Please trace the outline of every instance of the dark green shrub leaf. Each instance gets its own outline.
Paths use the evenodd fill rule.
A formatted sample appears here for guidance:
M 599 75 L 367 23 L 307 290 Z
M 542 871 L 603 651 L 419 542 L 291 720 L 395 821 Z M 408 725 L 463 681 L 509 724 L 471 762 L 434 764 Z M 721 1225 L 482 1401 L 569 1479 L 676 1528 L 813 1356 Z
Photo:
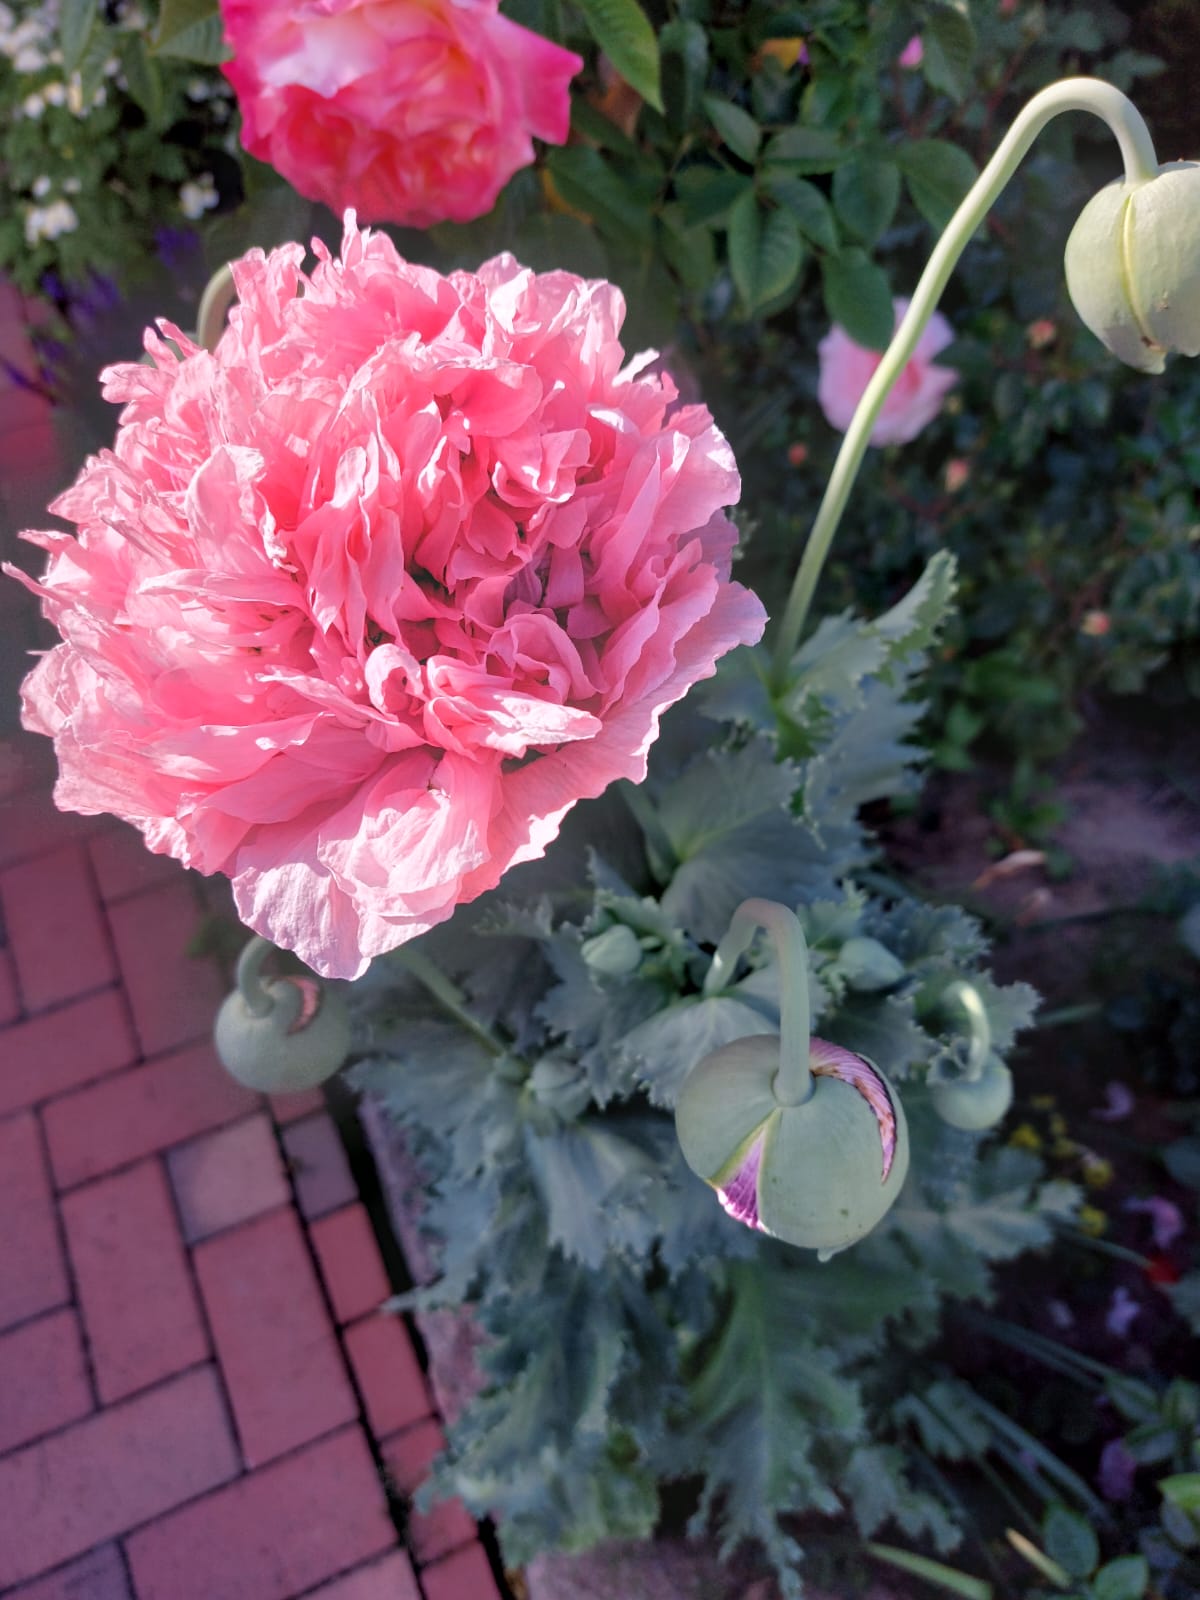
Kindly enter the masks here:
M 1128 1555 L 1113 1560 L 1100 1569 L 1093 1580 L 1092 1589 L 1094 1600 L 1143 1600 L 1149 1581 L 1149 1567 L 1146 1558 L 1140 1555 Z
M 836 257 L 827 257 L 822 262 L 823 289 L 826 308 L 831 319 L 845 329 L 856 342 L 869 348 L 883 349 L 890 340 L 894 326 L 894 310 L 891 292 L 886 275 L 860 248 L 849 248 Z
M 752 191 L 752 181 L 746 176 L 721 168 L 697 165 L 686 169 L 676 179 L 676 191 L 685 220 L 689 226 L 715 222 L 724 218 L 736 201 L 744 194 Z
M 976 32 L 966 12 L 947 3 L 938 7 L 930 16 L 922 32 L 924 51 L 922 66 L 927 83 L 958 101 L 964 97 L 970 85 L 970 71 L 976 47 Z
M 783 131 L 770 140 L 765 152 L 766 161 L 771 164 L 783 164 L 791 167 L 798 173 L 811 174 L 833 171 L 850 157 L 850 151 L 844 147 L 838 134 L 824 128 L 796 126 Z
M 661 31 L 659 38 L 662 61 L 663 96 L 668 116 L 678 125 L 686 125 L 693 119 L 702 89 L 707 77 L 709 53 L 707 32 L 699 23 L 691 20 L 669 22 Z
M 656 110 L 662 111 L 659 48 L 653 27 L 636 0 L 580 0 L 580 6 L 593 38 L 607 56 L 618 73 Z
M 163 0 L 158 26 L 152 42 L 153 53 L 160 56 L 184 59 L 198 64 L 215 65 L 228 58 L 230 53 L 225 46 L 222 20 L 215 0 Z
M 62 65 L 64 74 L 73 73 L 78 67 L 86 49 L 97 19 L 97 0 L 62 0 L 58 26 L 59 47 L 63 56 Z
M 1099 1544 L 1094 1530 L 1086 1518 L 1062 1505 L 1053 1505 L 1048 1509 L 1043 1526 L 1043 1538 L 1046 1554 L 1073 1577 L 1084 1578 L 1092 1573 L 1099 1559 Z
M 837 214 L 849 232 L 867 245 L 874 244 L 893 219 L 899 201 L 900 177 L 898 168 L 889 160 L 860 155 L 833 173 L 833 199 Z
M 837 251 L 839 243 L 838 233 L 832 209 L 824 194 L 815 185 L 785 169 L 768 169 L 764 175 L 766 188 L 773 198 L 793 216 L 802 235 L 819 249 L 831 254 Z
M 752 310 L 757 300 L 758 266 L 762 229 L 762 221 L 756 194 L 752 188 L 746 190 L 730 209 L 727 236 L 730 269 L 737 292 L 747 310 Z
M 726 146 L 744 161 L 753 164 L 760 146 L 763 133 L 758 123 L 743 109 L 729 102 L 712 95 L 705 95 L 704 100 L 705 110 Z
M 548 165 L 555 185 L 564 201 L 574 209 L 593 218 L 601 231 L 620 239 L 649 240 L 652 220 L 650 212 L 642 197 L 597 150 L 580 146 L 553 149 L 549 154 Z
M 897 151 L 897 161 L 904 175 L 913 203 L 934 229 L 942 231 L 977 177 L 976 165 L 960 146 L 939 139 L 922 139 L 900 146 Z
M 145 39 L 139 34 L 129 31 L 121 39 L 119 48 L 121 61 L 129 91 L 152 127 L 161 127 L 164 111 L 164 95 L 160 69 L 148 54 Z

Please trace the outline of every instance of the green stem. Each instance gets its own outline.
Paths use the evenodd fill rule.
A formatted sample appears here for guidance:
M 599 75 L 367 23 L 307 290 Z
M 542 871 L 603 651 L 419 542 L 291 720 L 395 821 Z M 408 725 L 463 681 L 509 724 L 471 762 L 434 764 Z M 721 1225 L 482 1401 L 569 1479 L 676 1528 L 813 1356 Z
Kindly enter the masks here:
M 1056 115 L 1076 109 L 1091 112 L 1106 122 L 1120 145 L 1127 184 L 1149 181 L 1158 171 L 1156 154 L 1143 118 L 1125 95 L 1097 79 L 1077 78 L 1060 81 L 1037 94 L 1021 111 L 1000 146 L 962 202 L 934 250 L 914 292 L 911 303 L 866 390 L 845 435 L 801 561 L 775 643 L 770 681 L 776 694 L 785 687 L 789 665 L 799 643 L 819 577 L 878 416 L 893 385 L 904 370 L 960 256 L 1039 133 Z
M 228 312 L 238 297 L 230 265 L 224 265 L 210 279 L 203 293 L 197 317 L 197 343 L 211 353 L 223 332 Z
M 974 985 L 960 980 L 950 985 L 945 992 L 946 998 L 957 1002 L 966 1014 L 968 1020 L 970 1037 L 967 1066 L 963 1076 L 965 1081 L 976 1082 L 982 1077 L 991 1051 L 992 1037 L 990 1025 L 986 1010 Z
M 814 1088 L 810 1066 L 810 1012 L 807 944 L 803 930 L 794 913 L 782 904 L 754 897 L 741 903 L 732 916 L 728 930 L 718 946 L 702 990 L 708 997 L 727 987 L 740 957 L 746 952 L 760 927 L 766 930 L 775 950 L 780 980 L 780 1066 L 773 1085 L 776 1098 L 781 1105 L 794 1106 L 809 1100 Z
M 470 1012 L 467 995 L 427 956 L 407 943 L 394 952 L 393 959 L 420 982 L 446 1013 L 473 1035 L 492 1054 L 498 1057 L 507 1054 L 504 1044 Z
M 275 948 L 270 941 L 256 934 L 248 941 L 239 954 L 236 967 L 236 984 L 241 993 L 248 1012 L 255 1017 L 267 1016 L 273 1009 L 276 1003 L 263 985 L 261 973 L 264 962 Z

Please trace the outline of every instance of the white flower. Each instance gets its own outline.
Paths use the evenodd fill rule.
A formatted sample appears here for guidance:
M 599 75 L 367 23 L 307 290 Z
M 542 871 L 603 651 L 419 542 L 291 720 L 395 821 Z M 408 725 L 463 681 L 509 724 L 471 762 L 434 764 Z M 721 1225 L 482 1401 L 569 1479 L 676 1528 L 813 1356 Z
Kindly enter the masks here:
M 76 194 L 80 192 L 82 187 L 81 180 L 74 176 L 64 179 L 62 186 L 64 193 L 69 194 Z
M 19 49 L 13 59 L 13 66 L 17 72 L 27 74 L 35 73 L 43 69 L 47 64 L 45 55 L 33 46 L 29 45 Z
M 0 28 L 6 32 L 13 28 L 15 20 L 14 16 L 10 8 L 6 4 L 0 3 Z
M 196 180 L 185 183 L 179 190 L 179 199 L 181 208 L 188 220 L 197 220 L 208 210 L 216 206 L 220 202 L 211 173 L 204 173 Z
M 40 92 L 48 105 L 61 106 L 65 104 L 67 99 L 67 88 L 62 82 L 52 82 L 43 86 Z
M 24 229 L 26 242 L 31 246 L 36 244 L 40 239 L 53 240 L 76 229 L 78 225 L 78 217 L 73 207 L 65 200 L 59 199 L 44 207 L 31 207 L 26 211 Z
M 48 195 L 52 186 L 50 178 L 44 174 L 35 179 L 31 187 L 31 192 L 36 199 L 43 199 Z
M 38 93 L 30 93 L 21 104 L 21 112 L 27 117 L 35 120 L 41 116 L 45 109 L 45 102 Z

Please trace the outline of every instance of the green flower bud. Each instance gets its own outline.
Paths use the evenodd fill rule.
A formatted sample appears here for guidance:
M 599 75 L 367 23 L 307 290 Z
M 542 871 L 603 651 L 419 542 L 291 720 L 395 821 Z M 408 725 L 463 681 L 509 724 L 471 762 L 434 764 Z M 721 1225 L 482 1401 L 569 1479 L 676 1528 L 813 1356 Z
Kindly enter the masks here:
M 834 967 L 852 989 L 868 992 L 892 987 L 905 976 L 905 968 L 898 958 L 878 941 L 869 937 L 854 937 L 843 943 Z
M 271 948 L 266 940 L 254 939 L 244 950 L 238 966 L 238 988 L 223 1001 L 214 1028 L 214 1043 L 221 1062 L 234 1078 L 251 1088 L 266 1093 L 290 1093 L 314 1087 L 337 1072 L 349 1054 L 352 1030 L 342 997 L 312 976 L 288 976 L 262 981 L 258 969 Z
M 637 936 L 631 928 L 624 924 L 615 924 L 599 934 L 585 940 L 580 949 L 586 963 L 594 971 L 603 975 L 618 977 L 631 975 L 639 967 L 643 952 Z
M 1166 354 L 1200 355 L 1200 163 L 1176 162 L 1163 165 L 1154 177 L 1139 183 L 1116 182 L 1101 190 L 1083 210 L 1068 240 L 1064 257 L 1068 289 L 1080 318 L 1114 355 L 1135 369 L 1153 373 L 1162 372 Z
M 909 1154 L 907 1128 L 900 1100 L 875 1067 L 850 1051 L 813 1037 L 810 1042 L 811 1095 L 798 1104 L 782 1104 L 776 1094 L 781 1042 L 778 1036 L 754 1036 L 737 1040 L 702 1059 L 687 1077 L 676 1104 L 676 1127 L 683 1153 L 691 1169 L 716 1189 L 722 1207 L 738 1221 L 792 1244 L 831 1254 L 870 1233 L 897 1198 L 907 1173 Z
M 930 1079 L 931 1098 L 935 1110 L 942 1119 L 953 1127 L 968 1131 L 981 1131 L 996 1125 L 1007 1113 L 1013 1100 L 1013 1082 L 1011 1072 L 996 1056 L 991 1055 L 978 1079 L 965 1075 L 952 1079 Z

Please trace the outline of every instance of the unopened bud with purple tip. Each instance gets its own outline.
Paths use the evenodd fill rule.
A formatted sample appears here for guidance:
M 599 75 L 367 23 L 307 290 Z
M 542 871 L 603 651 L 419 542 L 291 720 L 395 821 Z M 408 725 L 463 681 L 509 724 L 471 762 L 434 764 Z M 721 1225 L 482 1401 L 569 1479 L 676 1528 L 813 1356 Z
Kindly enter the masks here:
M 876 1226 L 899 1195 L 907 1172 L 909 1152 L 906 1122 L 898 1097 L 881 1073 L 860 1055 L 808 1035 L 807 955 L 800 925 L 790 911 L 769 901 L 751 900 L 739 907 L 713 964 L 714 989 L 724 981 L 760 923 L 770 931 L 779 955 L 781 986 L 781 1033 L 735 1040 L 701 1060 L 686 1079 L 676 1103 L 676 1127 L 684 1157 L 693 1170 L 715 1188 L 722 1207 L 738 1221 L 792 1244 L 830 1253 L 858 1241 Z

